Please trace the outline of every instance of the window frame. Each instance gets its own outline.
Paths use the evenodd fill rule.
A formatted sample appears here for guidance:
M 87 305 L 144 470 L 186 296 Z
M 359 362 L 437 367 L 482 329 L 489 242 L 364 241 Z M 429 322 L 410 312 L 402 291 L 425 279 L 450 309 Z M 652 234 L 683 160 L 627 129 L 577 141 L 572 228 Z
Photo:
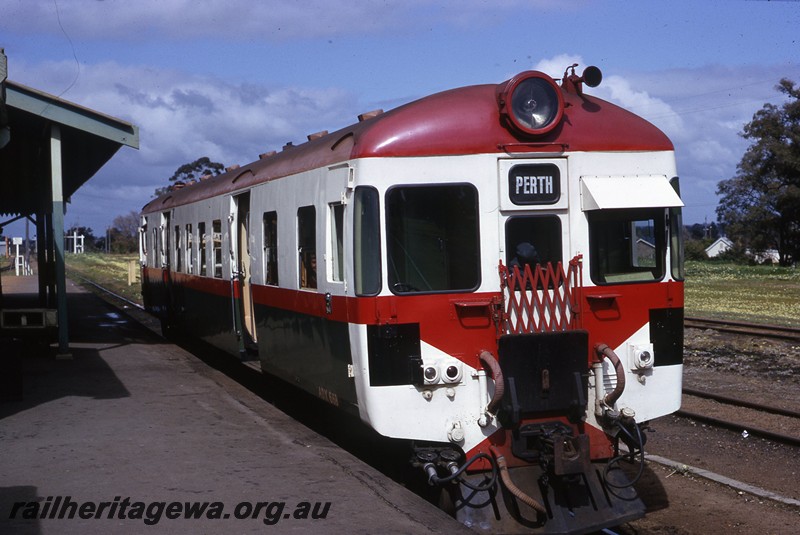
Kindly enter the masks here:
M 387 281 L 389 289 L 393 294 L 402 296 L 407 295 L 456 293 L 473 293 L 480 287 L 482 280 L 480 210 L 480 195 L 476 186 L 468 182 L 442 182 L 444 183 L 398 184 L 387 189 L 384 198 L 387 268 Z M 395 203 L 393 196 L 404 190 L 432 190 L 446 188 L 461 188 L 471 193 L 474 204 L 471 208 L 471 216 L 474 223 L 474 239 L 471 244 L 472 251 L 465 251 L 457 248 L 464 243 L 456 244 L 452 252 L 448 252 L 442 257 L 450 261 L 455 259 L 460 250 L 463 258 L 470 254 L 474 255 L 471 285 L 458 285 L 451 283 L 445 288 L 420 289 L 400 280 L 393 282 L 395 271 L 395 247 L 392 240 L 394 219 L 392 210 L 401 203 Z M 466 226 L 463 216 L 457 223 L 447 221 L 446 226 L 437 230 L 454 230 L 458 225 L 458 232 L 448 232 L 447 236 L 439 239 L 440 243 L 455 238 L 464 238 Z M 455 209 L 455 195 L 451 195 L 446 202 L 439 205 L 449 209 Z M 456 272 L 453 268 L 446 268 L 443 272 L 448 279 Z M 430 212 L 438 217 L 444 213 L 443 209 Z M 405 251 L 403 255 L 413 261 L 412 257 Z M 399 287 L 407 287 L 407 291 L 401 291 Z M 441 221 L 434 221 L 434 226 Z M 462 274 L 464 269 L 458 269 Z M 428 200 L 433 199 L 429 195 Z M 421 275 L 421 269 L 417 268 Z
M 223 246 L 222 233 L 222 219 L 216 219 L 212 221 L 212 253 L 211 257 L 212 263 L 212 277 L 221 279 L 224 277 L 223 260 L 223 255 L 222 250 Z
M 296 219 L 297 227 L 297 279 L 299 289 L 312 290 L 317 290 L 319 286 L 319 260 L 317 250 L 317 240 L 316 231 L 317 220 L 316 207 L 312 205 L 298 207 Z
M 278 215 L 277 211 L 273 210 L 262 213 L 262 263 L 263 281 L 265 285 L 275 286 L 279 286 L 279 260 L 278 249 L 279 245 L 278 228 Z M 272 223 L 268 228 L 268 219 Z M 273 269 L 270 268 L 271 262 Z
M 382 246 L 380 221 L 381 217 L 380 194 L 374 186 L 359 186 L 355 188 L 353 199 L 353 249 L 354 291 L 357 296 L 371 296 L 378 295 L 383 287 L 381 254 Z
M 656 283 L 663 281 L 667 273 L 667 209 L 662 207 L 655 208 L 629 208 L 592 211 L 588 213 L 590 264 L 590 278 L 597 286 Z M 620 224 L 620 230 L 635 223 L 649 220 L 653 222 L 654 254 L 655 266 L 650 269 L 644 268 L 621 271 L 601 270 L 614 251 L 626 253 L 618 258 L 626 258 L 626 268 L 638 268 L 633 258 L 636 243 L 644 238 L 633 236 L 633 229 L 629 236 L 624 231 L 615 237 L 608 234 L 611 224 Z M 599 249 L 610 242 L 610 238 L 614 238 L 618 242 L 628 241 L 628 246 L 624 252 L 621 248 L 612 249 L 606 245 L 604 255 Z M 604 227 L 607 232 L 602 244 L 599 234 Z M 653 278 L 640 276 L 649 272 Z
M 345 217 L 345 204 L 341 202 L 328 203 L 329 227 L 330 233 L 328 245 L 329 247 L 329 253 L 327 256 L 327 277 L 329 282 L 340 283 L 345 281 L 344 265 L 345 247 L 345 233 L 344 229 Z

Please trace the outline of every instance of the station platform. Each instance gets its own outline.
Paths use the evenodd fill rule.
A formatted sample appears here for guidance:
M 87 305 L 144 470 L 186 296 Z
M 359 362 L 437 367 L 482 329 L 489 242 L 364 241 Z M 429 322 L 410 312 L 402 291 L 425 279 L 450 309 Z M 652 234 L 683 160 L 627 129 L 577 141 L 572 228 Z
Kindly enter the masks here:
M 0 402 L 0 533 L 42 534 L 149 533 L 471 533 L 466 527 L 386 476 L 298 422 L 238 382 L 146 328 L 95 295 L 68 281 L 70 356 L 57 359 L 54 353 L 24 355 L 23 365 L 24 386 L 22 400 Z M 35 299 L 36 277 L 3 277 L 4 302 Z

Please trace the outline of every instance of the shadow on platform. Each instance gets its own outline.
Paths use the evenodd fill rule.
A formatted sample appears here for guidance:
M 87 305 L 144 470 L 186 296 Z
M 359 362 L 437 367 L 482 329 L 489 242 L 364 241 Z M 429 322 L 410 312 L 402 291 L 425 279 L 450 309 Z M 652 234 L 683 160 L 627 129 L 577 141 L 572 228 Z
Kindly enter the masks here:
M 157 335 L 136 325 L 126 315 L 92 294 L 70 284 L 67 301 L 69 324 L 69 355 L 56 355 L 56 344 L 43 332 L 0 338 L 0 343 L 5 343 L 3 367 L 8 374 L 13 373 L 22 378 L 20 384 L 9 385 L 4 381 L 5 392 L 0 392 L 0 419 L 57 399 L 73 396 L 88 397 L 96 399 L 114 399 L 130 396 L 129 392 L 104 359 L 102 352 L 123 349 L 130 345 L 143 345 L 164 343 Z M 4 306 L 8 308 L 34 307 L 38 305 L 37 293 L 5 293 Z
M 0 512 L 3 516 L 3 522 L 0 526 L 4 533 L 12 533 L 18 535 L 40 535 L 42 532 L 38 518 L 25 518 L 23 515 L 24 506 L 19 506 L 14 511 L 15 505 L 23 502 L 26 504 L 40 500 L 37 492 L 37 488 L 33 486 L 20 486 L 4 487 L 0 486 L 0 503 L 5 507 Z M 28 516 L 32 515 L 29 509 Z

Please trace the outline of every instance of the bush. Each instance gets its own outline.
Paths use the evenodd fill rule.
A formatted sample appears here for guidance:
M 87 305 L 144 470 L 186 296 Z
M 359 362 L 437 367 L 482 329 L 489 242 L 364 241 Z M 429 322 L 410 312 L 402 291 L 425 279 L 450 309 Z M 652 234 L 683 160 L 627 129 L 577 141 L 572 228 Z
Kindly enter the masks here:
M 707 260 L 708 258 L 705 249 L 705 245 L 703 241 L 699 240 L 690 240 L 684 243 L 684 254 L 686 260 Z

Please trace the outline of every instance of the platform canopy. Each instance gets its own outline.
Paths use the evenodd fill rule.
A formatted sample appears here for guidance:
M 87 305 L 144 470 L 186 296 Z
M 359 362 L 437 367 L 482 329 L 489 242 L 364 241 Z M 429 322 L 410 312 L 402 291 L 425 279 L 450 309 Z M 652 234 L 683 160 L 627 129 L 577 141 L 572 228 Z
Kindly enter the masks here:
M 57 308 L 59 353 L 68 354 L 68 341 L 64 247 L 64 221 L 65 202 L 123 146 L 139 148 L 138 128 L 131 124 L 32 88 L 7 80 L 7 58 L 0 48 L 0 226 L 21 217 L 29 217 L 36 223 L 39 272 L 39 300 L 42 307 Z
M 134 125 L 37 90 L 8 80 L 5 83 L 5 108 L 8 142 L 0 151 L 0 215 L 31 215 L 43 210 L 50 201 L 45 192 L 49 191 L 51 180 L 51 125 L 60 125 L 61 142 L 63 197 L 68 198 L 99 170 L 123 146 L 138 148 L 139 143 L 138 128 Z

